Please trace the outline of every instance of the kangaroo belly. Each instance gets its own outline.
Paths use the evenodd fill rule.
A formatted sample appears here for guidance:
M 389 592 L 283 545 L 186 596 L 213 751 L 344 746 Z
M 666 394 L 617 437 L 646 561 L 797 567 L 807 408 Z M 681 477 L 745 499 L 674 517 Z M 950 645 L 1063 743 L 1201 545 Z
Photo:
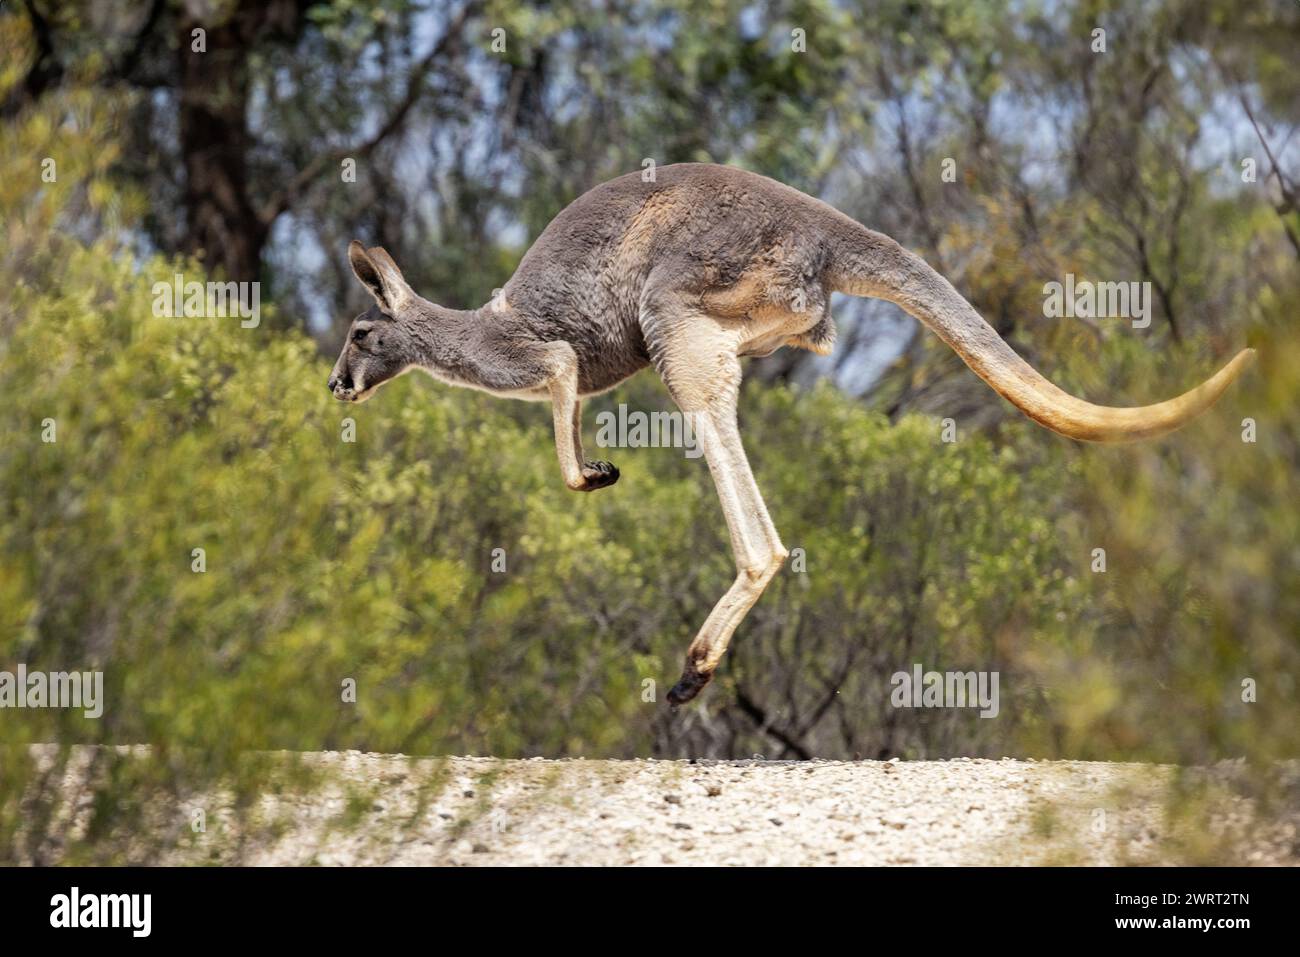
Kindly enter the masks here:
M 585 342 L 581 345 L 573 343 L 579 359 L 579 392 L 583 397 L 608 391 L 649 365 L 650 360 L 640 329 L 630 330 L 616 341 L 610 342 L 603 347 L 591 348 Z

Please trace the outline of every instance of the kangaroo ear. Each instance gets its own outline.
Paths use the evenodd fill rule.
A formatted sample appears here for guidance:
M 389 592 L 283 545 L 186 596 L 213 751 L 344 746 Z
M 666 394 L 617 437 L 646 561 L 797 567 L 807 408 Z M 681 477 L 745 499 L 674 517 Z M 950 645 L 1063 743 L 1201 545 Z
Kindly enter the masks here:
M 354 240 L 349 245 L 349 260 L 355 275 L 370 292 L 382 309 L 391 313 L 401 308 L 414 294 L 390 255 L 382 247 L 373 247 L 368 250 L 358 241 Z

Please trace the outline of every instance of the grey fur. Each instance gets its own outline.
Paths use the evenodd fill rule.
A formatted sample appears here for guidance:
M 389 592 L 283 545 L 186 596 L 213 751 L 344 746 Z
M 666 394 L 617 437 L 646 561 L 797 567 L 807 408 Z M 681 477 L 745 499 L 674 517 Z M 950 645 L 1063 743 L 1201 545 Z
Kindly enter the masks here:
M 813 340 L 829 347 L 834 332 L 827 307 L 833 249 L 855 229 L 860 236 L 868 231 L 824 203 L 767 178 L 742 170 L 708 164 L 660 166 L 651 184 L 635 172 L 596 187 L 565 208 L 535 242 L 502 292 L 504 301 L 467 312 L 445 309 L 414 295 L 399 314 L 358 271 L 358 278 L 375 294 L 378 306 L 354 320 L 353 329 L 395 318 L 409 325 L 411 337 L 394 337 L 402 344 L 401 363 L 426 367 L 435 377 L 495 392 L 523 392 L 545 380 L 548 364 L 535 347 L 548 342 L 568 342 L 578 355 L 580 395 L 603 393 L 649 364 L 651 357 L 640 321 L 643 304 L 650 309 L 683 293 L 701 296 L 709 288 L 730 286 L 754 265 L 774 269 L 770 294 L 789 303 L 798 290 L 811 295 L 806 309 L 817 318 Z M 365 356 L 350 356 L 346 345 L 335 373 L 347 373 L 354 362 L 369 366 Z M 396 374 L 383 362 L 364 381 L 377 385 Z M 356 242 L 349 249 L 355 271 L 366 251 Z M 376 247 L 368 252 L 377 258 L 388 254 Z M 836 225 L 836 235 L 827 235 L 828 220 Z M 534 398 L 548 398 L 540 388 Z

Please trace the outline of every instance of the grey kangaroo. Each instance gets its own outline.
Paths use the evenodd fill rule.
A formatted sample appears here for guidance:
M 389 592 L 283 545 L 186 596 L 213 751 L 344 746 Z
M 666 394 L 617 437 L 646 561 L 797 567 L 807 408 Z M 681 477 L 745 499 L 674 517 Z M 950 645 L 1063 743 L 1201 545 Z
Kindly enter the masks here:
M 948 282 L 922 259 L 815 198 L 752 172 L 707 163 L 660 166 L 650 182 L 638 171 L 595 187 L 568 206 L 542 232 L 500 294 L 482 308 L 465 312 L 439 306 L 416 295 L 386 251 L 350 243 L 350 266 L 376 302 L 354 321 L 327 385 L 340 401 L 361 402 L 394 377 L 418 368 L 447 383 L 552 404 L 555 441 L 564 482 L 573 491 L 590 491 L 615 484 L 620 472 L 609 462 L 585 460 L 581 438 L 581 399 L 608 390 L 652 363 L 678 406 L 691 417 L 721 501 L 738 570 L 736 580 L 711 611 L 687 652 L 683 674 L 668 696 L 674 706 L 690 701 L 711 679 L 734 631 L 788 556 L 747 463 L 736 421 L 742 356 L 762 356 L 788 345 L 828 354 L 836 336 L 828 305 L 832 291 L 891 300 L 933 330 L 988 384 L 1031 419 L 1072 439 L 1105 442 L 1150 438 L 1172 431 L 1210 407 L 1249 362 L 1254 350 L 1243 350 L 1208 381 L 1177 398 L 1145 407 L 1115 408 L 1090 404 L 1056 388 L 1015 353 Z

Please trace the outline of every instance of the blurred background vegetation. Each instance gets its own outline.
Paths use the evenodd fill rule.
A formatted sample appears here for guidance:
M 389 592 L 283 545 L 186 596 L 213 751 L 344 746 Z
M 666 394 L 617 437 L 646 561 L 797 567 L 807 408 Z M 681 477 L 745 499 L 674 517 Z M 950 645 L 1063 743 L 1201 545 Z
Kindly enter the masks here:
M 98 860 L 94 838 L 128 819 L 149 787 L 180 793 L 218 775 L 254 794 L 266 775 L 249 752 L 356 748 L 417 754 L 879 758 L 1005 755 L 1199 763 L 1244 756 L 1253 764 L 1300 754 L 1295 683 L 1300 672 L 1300 435 L 1300 207 L 1300 11 L 1293 2 L 913 0 L 657 0 L 555 3 L 243 0 L 58 3 L 27 0 L 0 9 L 0 583 L 0 669 L 104 670 L 104 717 L 52 710 L 0 713 L 0 741 L 154 745 L 147 771 L 105 751 L 80 860 Z M 840 345 L 829 359 L 788 352 L 750 364 L 741 419 L 757 475 L 787 546 L 804 549 L 806 570 L 787 568 L 752 613 L 702 702 L 671 716 L 662 700 L 692 634 L 733 575 L 723 522 L 705 466 L 670 449 L 614 450 L 624 480 L 601 495 L 573 496 L 559 483 L 547 411 L 405 377 L 360 408 L 338 406 L 322 386 L 348 320 L 366 304 L 344 261 L 349 238 L 387 246 L 422 295 L 457 308 L 486 302 L 546 223 L 575 196 L 645 160 L 737 163 L 804 189 L 922 253 L 1040 370 L 1068 390 L 1108 404 L 1141 404 L 1181 392 L 1249 343 L 1261 360 L 1204 419 L 1163 440 L 1111 449 L 1074 444 L 1028 423 L 892 305 L 837 301 Z M 0 750 L 0 859 L 42 859 L 59 835 L 50 800 L 58 774 L 15 746 Z M 891 709 L 889 675 L 911 667 L 1001 672 L 1001 715 Z M 263 282 L 263 322 L 154 318 L 150 286 L 177 273 Z M 1065 275 L 1153 284 L 1153 323 L 1043 319 L 1043 284 Z M 650 372 L 588 406 L 588 442 L 600 409 L 670 407 Z M 956 420 L 958 442 L 940 442 L 941 418 Z

